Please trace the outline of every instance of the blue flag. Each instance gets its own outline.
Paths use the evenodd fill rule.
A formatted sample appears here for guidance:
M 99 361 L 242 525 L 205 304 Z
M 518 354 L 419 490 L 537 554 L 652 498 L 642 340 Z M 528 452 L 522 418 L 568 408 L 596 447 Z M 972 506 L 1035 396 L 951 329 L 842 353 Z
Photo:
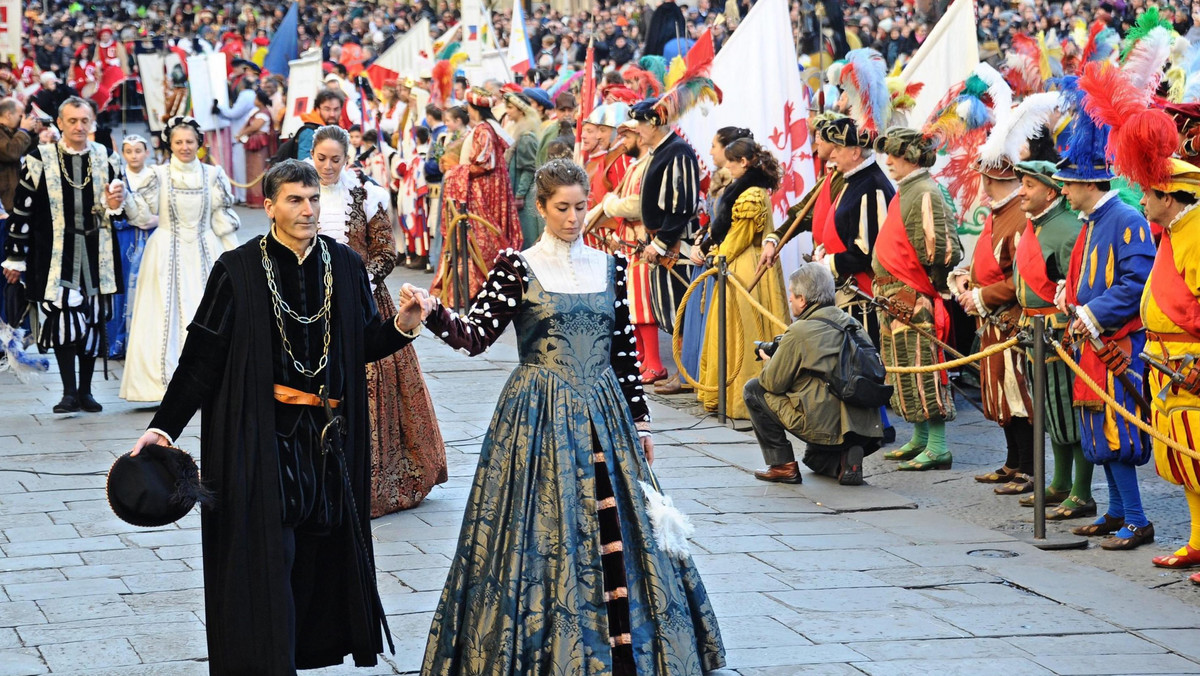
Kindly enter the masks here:
M 273 74 L 277 74 L 287 77 L 289 73 L 289 61 L 298 58 L 298 5 L 294 2 L 277 28 L 268 48 L 263 65 L 263 69 Z

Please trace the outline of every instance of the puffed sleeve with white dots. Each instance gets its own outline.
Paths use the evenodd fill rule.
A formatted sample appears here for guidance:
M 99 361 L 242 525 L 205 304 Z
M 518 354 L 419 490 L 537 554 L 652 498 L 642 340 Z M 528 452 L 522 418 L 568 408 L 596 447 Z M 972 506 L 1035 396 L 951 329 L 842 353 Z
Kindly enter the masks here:
M 444 307 L 439 301 L 437 307 L 425 320 L 425 325 L 433 334 L 452 347 L 462 350 L 472 356 L 478 355 L 488 349 L 500 336 L 518 312 L 529 274 L 523 261 L 515 250 L 509 249 L 499 254 L 491 271 L 465 317 Z
M 635 334 L 630 318 L 630 312 L 626 285 L 628 260 L 619 252 L 615 257 L 613 285 L 616 300 L 614 330 L 611 348 L 611 364 L 630 408 L 634 420 L 638 425 L 640 431 L 647 431 L 650 415 L 640 376 L 640 363 L 638 359 Z

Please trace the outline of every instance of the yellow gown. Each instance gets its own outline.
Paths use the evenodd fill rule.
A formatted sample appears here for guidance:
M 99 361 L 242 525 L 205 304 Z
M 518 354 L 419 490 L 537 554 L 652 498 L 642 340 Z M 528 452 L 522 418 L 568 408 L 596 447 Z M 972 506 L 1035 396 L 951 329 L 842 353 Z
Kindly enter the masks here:
M 725 256 L 730 274 L 747 287 L 753 280 L 762 251 L 762 239 L 774 230 L 769 193 L 762 187 L 752 187 L 745 190 L 734 203 L 729 231 L 713 256 Z M 749 419 L 742 393 L 745 382 L 759 375 L 763 363 L 755 359 L 753 341 L 769 341 L 784 331 L 754 308 L 730 284 L 727 293 L 729 311 L 738 311 L 743 328 L 744 342 L 741 369 L 727 390 L 727 416 L 739 419 Z M 771 266 L 750 294 L 784 324 L 790 324 L 781 272 L 778 264 Z M 701 357 L 699 383 L 714 388 L 719 382 L 717 370 L 718 358 L 717 344 L 718 322 L 715 295 L 705 313 L 706 327 Z M 717 410 L 718 391 L 705 392 L 698 390 L 698 397 L 707 410 Z M 727 323 L 729 341 L 734 340 L 732 315 Z M 728 368 L 731 373 L 737 367 L 730 361 Z M 734 354 L 732 343 L 728 348 L 731 359 Z

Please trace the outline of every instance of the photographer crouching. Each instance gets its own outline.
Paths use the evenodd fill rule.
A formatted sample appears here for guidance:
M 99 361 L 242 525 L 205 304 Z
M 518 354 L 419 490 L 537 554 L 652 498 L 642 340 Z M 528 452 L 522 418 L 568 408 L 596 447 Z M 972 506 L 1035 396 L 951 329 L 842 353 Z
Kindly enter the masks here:
M 882 364 L 859 323 L 835 304 L 835 282 L 826 264 L 805 262 L 788 279 L 788 302 L 795 321 L 775 343 L 761 343 L 755 347 L 765 363 L 760 377 L 746 382 L 744 399 L 768 468 L 754 473 L 757 480 L 797 484 L 803 482 L 787 431 L 808 443 L 803 462 L 816 473 L 836 478 L 844 485 L 862 484 L 862 458 L 879 449 L 883 434 L 879 403 L 869 406 L 864 404 L 886 396 L 887 386 L 882 385 Z M 865 364 L 868 375 L 858 373 L 856 364 Z

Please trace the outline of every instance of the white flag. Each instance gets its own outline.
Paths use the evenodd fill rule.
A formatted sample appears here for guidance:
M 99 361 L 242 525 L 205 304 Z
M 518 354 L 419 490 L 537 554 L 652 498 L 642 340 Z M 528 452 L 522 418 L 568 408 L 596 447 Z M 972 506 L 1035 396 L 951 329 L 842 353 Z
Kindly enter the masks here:
M 967 79 L 979 62 L 977 35 L 973 1 L 959 0 L 952 3 L 905 67 L 900 77 L 907 84 L 919 82 L 924 84 L 924 88 L 916 98 L 916 103 L 908 118 L 909 126 L 920 129 L 935 109 L 938 103 L 951 88 Z
M 801 80 L 797 56 L 792 38 L 787 0 L 758 0 L 714 59 L 711 72 L 713 81 L 723 91 L 723 103 L 709 111 L 693 110 L 680 121 L 678 127 L 699 154 L 702 162 L 713 168 L 708 150 L 717 130 L 728 125 L 751 129 L 756 141 L 772 152 L 782 165 L 783 183 L 771 200 L 776 224 L 782 226 L 788 209 L 815 185 L 815 171 L 807 121 L 809 99 Z M 785 273 L 798 267 L 801 253 L 811 249 L 811 239 L 798 238 L 780 253 Z
M 22 15 L 20 0 L 0 0 L 0 58 L 17 63 L 21 61 Z
M 320 51 L 289 61 L 289 81 L 286 112 L 280 133 L 281 138 L 290 138 L 299 130 L 303 123 L 301 116 L 312 110 L 315 97 L 320 87 L 322 73 Z

